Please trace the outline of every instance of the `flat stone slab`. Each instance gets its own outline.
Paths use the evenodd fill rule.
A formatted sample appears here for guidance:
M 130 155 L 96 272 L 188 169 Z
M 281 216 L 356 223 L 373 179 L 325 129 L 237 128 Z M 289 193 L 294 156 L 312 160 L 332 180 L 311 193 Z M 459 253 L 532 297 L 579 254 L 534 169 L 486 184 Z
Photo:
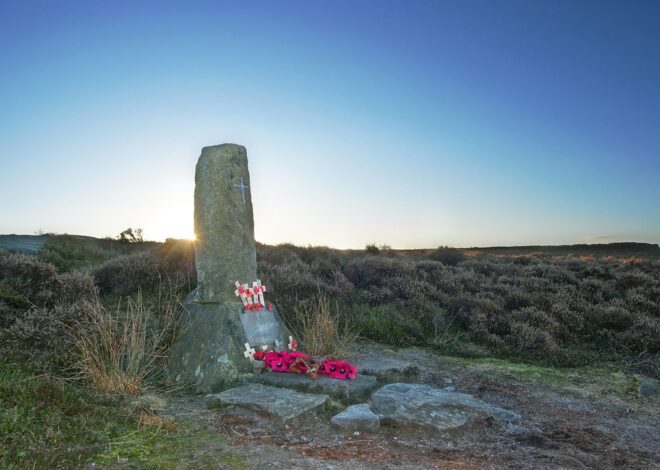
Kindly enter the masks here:
M 363 404 L 352 405 L 342 412 L 336 415 L 331 418 L 331 424 L 346 431 L 377 431 L 380 425 L 378 416 L 371 411 L 368 404 Z
M 356 367 L 359 373 L 375 376 L 380 382 L 402 382 L 417 381 L 424 374 L 442 369 L 442 365 L 435 356 L 425 351 L 417 349 L 407 349 L 396 351 L 385 349 L 374 350 L 370 349 L 356 353 L 350 359 L 350 363 Z
M 362 374 L 358 374 L 354 380 L 342 380 L 321 376 L 316 380 L 304 374 L 275 372 L 269 371 L 257 375 L 252 379 L 256 382 L 270 385 L 278 387 L 282 387 L 314 393 L 320 393 L 327 394 L 334 397 L 354 402 L 367 398 L 372 391 L 378 386 L 377 379 L 372 376 Z
M 439 431 L 445 431 L 470 426 L 480 422 L 485 422 L 486 418 L 493 417 L 506 421 L 515 421 L 521 417 L 517 414 L 507 410 L 493 406 L 468 394 L 451 392 L 425 385 L 396 383 L 384 386 L 372 395 L 372 408 L 375 413 L 383 415 L 383 421 L 403 425 L 410 425 L 430 427 Z
M 207 397 L 207 406 L 213 408 L 214 403 L 226 405 L 237 405 L 249 408 L 262 410 L 280 417 L 285 420 L 294 418 L 325 403 L 329 397 L 327 395 L 303 393 L 291 390 L 268 386 L 261 384 L 251 384 L 227 390 Z

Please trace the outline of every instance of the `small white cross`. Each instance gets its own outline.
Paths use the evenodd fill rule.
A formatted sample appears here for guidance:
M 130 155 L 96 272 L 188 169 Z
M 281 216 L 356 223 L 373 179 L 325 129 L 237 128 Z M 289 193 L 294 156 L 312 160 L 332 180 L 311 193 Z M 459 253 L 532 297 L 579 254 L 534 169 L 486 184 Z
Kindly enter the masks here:
M 265 306 L 264 295 L 262 294 L 266 291 L 266 287 L 262 285 L 261 280 L 257 279 L 257 281 L 253 282 L 254 303 L 260 303 L 264 308 Z
M 254 357 L 253 356 L 255 352 L 255 349 L 251 347 L 250 347 L 249 343 L 245 343 L 245 347 L 246 351 L 243 352 L 244 356 L 249 359 L 250 359 L 251 362 L 254 361 Z
M 295 346 L 293 345 L 293 341 L 294 341 L 292 336 L 289 336 L 289 341 L 288 348 L 293 351 L 295 350 Z
M 246 308 L 248 303 L 247 296 L 245 292 L 247 288 L 247 284 L 241 286 L 238 280 L 237 282 L 236 280 L 235 285 L 237 289 L 234 291 L 235 295 L 240 297 L 243 303 Z M 242 293 L 241 291 L 242 288 Z

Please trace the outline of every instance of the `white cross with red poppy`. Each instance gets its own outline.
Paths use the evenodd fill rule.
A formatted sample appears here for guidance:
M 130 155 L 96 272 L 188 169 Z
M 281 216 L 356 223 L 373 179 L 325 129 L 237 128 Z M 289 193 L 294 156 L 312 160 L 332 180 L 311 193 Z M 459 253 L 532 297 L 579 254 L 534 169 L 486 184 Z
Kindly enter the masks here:
M 290 336 L 289 337 L 290 342 L 289 342 L 288 346 L 291 351 L 295 351 L 295 350 L 297 346 L 297 342 L 292 338 L 294 337 Z
M 235 281 L 235 285 L 237 289 L 234 291 L 235 295 L 240 297 L 246 309 L 250 309 L 251 307 L 250 300 L 252 296 L 252 293 L 248 286 L 248 284 L 240 285 L 239 281 Z
M 266 290 L 266 286 L 262 285 L 261 280 L 257 279 L 257 281 L 253 282 L 253 286 L 252 290 L 254 303 L 258 303 L 264 307 L 265 307 L 264 295 L 263 295 Z

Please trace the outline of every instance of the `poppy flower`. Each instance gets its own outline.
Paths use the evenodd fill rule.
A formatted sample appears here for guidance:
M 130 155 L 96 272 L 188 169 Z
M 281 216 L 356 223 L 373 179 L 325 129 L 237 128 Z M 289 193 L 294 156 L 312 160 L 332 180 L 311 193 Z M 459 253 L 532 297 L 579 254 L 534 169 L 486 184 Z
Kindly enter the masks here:
M 272 368 L 273 363 L 279 362 L 283 360 L 282 359 L 281 355 L 275 352 L 271 351 L 269 351 L 265 356 L 264 361 L 267 368 Z
M 318 372 L 320 374 L 329 376 L 331 378 L 344 380 L 348 378 L 352 380 L 355 379 L 356 373 L 356 368 L 348 364 L 344 361 L 325 361 L 322 365 Z
M 290 364 L 294 363 L 297 358 L 302 358 L 307 357 L 306 355 L 300 352 L 294 351 L 289 352 L 283 351 L 282 350 L 281 354 L 286 356 L 287 360 Z
M 263 351 L 256 351 L 253 356 L 255 360 L 263 361 L 265 357 L 265 352 Z
M 353 380 L 356 378 L 357 368 L 349 364 L 346 363 L 347 373 L 347 375 L 348 379 Z

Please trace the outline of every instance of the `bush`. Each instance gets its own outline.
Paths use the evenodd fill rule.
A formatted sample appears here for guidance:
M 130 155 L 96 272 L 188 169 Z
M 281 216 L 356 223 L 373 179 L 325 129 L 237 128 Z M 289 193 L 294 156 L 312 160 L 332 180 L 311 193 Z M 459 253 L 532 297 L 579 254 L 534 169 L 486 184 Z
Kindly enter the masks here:
M 50 334 L 64 334 L 63 327 L 66 323 L 67 310 L 74 304 L 94 301 L 97 296 L 97 290 L 90 275 L 77 272 L 58 274 L 53 265 L 39 261 L 34 256 L 14 254 L 0 258 L 0 326 L 7 328 L 16 323 L 10 334 L 10 339 L 16 344 L 22 344 L 30 349 L 32 340 L 40 353 L 44 352 L 42 346 L 41 322 L 50 322 L 57 318 L 57 324 L 48 324 L 42 329 Z
M 127 295 L 135 293 L 139 290 L 153 290 L 163 287 L 169 290 L 186 293 L 192 290 L 196 284 L 196 276 L 194 272 L 194 259 L 191 245 L 186 245 L 177 241 L 169 242 L 157 249 L 149 250 L 127 255 L 118 256 L 103 263 L 94 274 L 95 281 L 103 294 L 112 294 Z
M 446 265 L 456 265 L 460 262 L 465 260 L 466 258 L 462 251 L 455 248 L 445 247 L 440 246 L 428 256 L 431 260 L 440 262 Z
M 159 283 L 162 279 L 159 258 L 151 252 L 142 252 L 129 255 L 120 256 L 107 261 L 101 265 L 94 275 L 95 281 L 103 293 L 111 293 L 125 295 L 136 292 L 141 288 L 150 287 Z
M 56 300 L 61 281 L 54 266 L 50 264 L 39 261 L 33 256 L 21 254 L 12 254 L 0 259 L 0 282 L 5 290 L 21 297 L 27 302 L 36 306 L 52 305 Z
M 523 257 L 493 256 L 465 258 L 459 249 L 441 248 L 424 259 L 398 255 L 386 257 L 360 253 L 320 251 L 287 245 L 279 247 L 260 246 L 259 264 L 262 280 L 275 286 L 271 293 L 276 302 L 287 305 L 292 301 L 308 299 L 320 293 L 333 297 L 343 305 L 341 312 L 362 336 L 396 345 L 434 343 L 450 317 L 455 335 L 467 335 L 472 341 L 491 348 L 494 353 L 536 358 L 553 365 L 582 363 L 598 353 L 618 354 L 623 357 L 656 351 L 657 344 L 653 339 L 660 313 L 660 262 L 627 263 L 611 260 L 542 257 L 532 254 Z M 656 370 L 645 361 L 631 361 L 630 364 L 643 364 L 644 370 Z
M 69 304 L 59 304 L 52 307 L 35 307 L 14 321 L 8 331 L 8 343 L 14 346 L 19 350 L 29 352 L 34 358 L 46 363 L 64 367 L 72 365 L 74 358 L 72 352 L 77 336 L 84 333 L 81 329 L 93 312 L 101 307 L 98 299 L 91 301 L 85 299 Z

